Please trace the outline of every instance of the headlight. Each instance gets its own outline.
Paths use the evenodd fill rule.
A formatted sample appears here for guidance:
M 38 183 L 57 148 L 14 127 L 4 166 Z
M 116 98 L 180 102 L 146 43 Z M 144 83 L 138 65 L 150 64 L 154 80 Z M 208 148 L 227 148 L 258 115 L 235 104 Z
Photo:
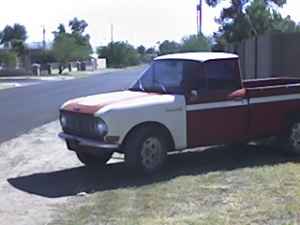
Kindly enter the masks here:
M 104 121 L 100 119 L 99 119 L 96 124 L 95 130 L 96 128 L 96 133 L 101 136 L 105 136 L 108 132 L 108 128 Z
M 60 116 L 60 122 L 62 127 L 66 127 L 67 125 L 67 119 L 62 113 Z

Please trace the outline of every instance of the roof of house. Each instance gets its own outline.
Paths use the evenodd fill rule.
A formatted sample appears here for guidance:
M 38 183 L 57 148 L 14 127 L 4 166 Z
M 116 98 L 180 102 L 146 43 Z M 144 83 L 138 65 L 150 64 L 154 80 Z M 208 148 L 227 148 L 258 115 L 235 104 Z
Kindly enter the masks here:
M 165 55 L 155 58 L 155 60 L 161 60 L 172 59 L 191 60 L 203 62 L 211 60 L 222 59 L 229 59 L 238 58 L 238 55 L 233 54 L 229 53 L 215 52 L 192 52 L 190 53 L 182 53 Z

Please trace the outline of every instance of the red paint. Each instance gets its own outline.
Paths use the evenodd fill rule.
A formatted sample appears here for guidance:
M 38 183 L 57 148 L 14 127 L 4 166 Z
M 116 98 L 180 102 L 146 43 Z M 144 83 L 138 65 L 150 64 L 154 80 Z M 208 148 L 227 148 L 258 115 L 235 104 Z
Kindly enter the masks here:
M 85 114 L 94 114 L 102 108 L 108 105 L 113 104 L 124 102 L 136 99 L 142 98 L 146 96 L 153 95 L 159 95 L 156 93 L 144 93 L 138 96 L 130 97 L 124 99 L 111 101 L 111 102 L 103 104 L 87 105 L 81 104 L 77 102 L 72 102 L 66 105 L 63 109 L 64 110 L 74 112 L 79 112 Z
M 188 147 L 196 147 L 200 146 L 222 144 L 278 135 L 283 134 L 287 128 L 289 114 L 299 112 L 300 116 L 300 100 L 295 99 L 289 100 L 279 100 L 285 95 L 300 94 L 300 79 L 291 79 L 286 78 L 282 79 L 270 79 L 245 82 L 245 88 L 229 93 L 218 91 L 212 92 L 205 96 L 194 96 L 192 100 L 187 97 L 187 104 L 190 105 L 205 103 L 221 103 L 230 100 L 243 100 L 247 103 L 243 106 L 223 107 L 225 108 L 189 111 L 187 113 L 187 131 Z M 256 103 L 251 103 L 249 106 L 249 101 L 265 97 L 277 97 L 276 102 Z M 258 86 L 260 85 L 268 85 L 266 86 Z
M 209 145 L 222 144 L 237 141 L 245 137 L 247 129 L 248 121 L 248 106 L 239 106 L 237 107 L 230 107 L 215 109 L 200 110 L 190 111 L 187 112 L 187 127 L 188 147 L 193 147 Z M 233 92 L 225 91 L 220 91 L 210 92 L 210 95 L 194 97 L 192 101 L 187 98 L 188 105 L 191 105 L 205 103 L 213 103 L 217 102 L 221 103 L 226 101 L 235 99 L 240 100 L 245 97 L 246 93 L 246 89 L 241 89 Z
M 247 107 L 236 107 L 232 108 L 212 109 L 207 110 L 187 112 L 187 127 L 188 147 L 194 147 L 210 145 L 224 144 L 236 141 L 240 141 L 246 136 L 247 126 Z
M 63 110 L 73 112 L 78 112 L 86 114 L 93 114 L 99 110 L 103 107 L 105 106 L 103 105 L 96 105 L 90 106 L 86 105 L 82 105 L 78 103 L 74 102 L 75 103 L 70 103 L 66 105 L 63 109 Z
M 250 119 L 249 128 L 247 134 L 250 139 L 257 137 L 263 137 L 270 136 L 279 135 L 285 132 L 287 128 L 287 123 L 289 118 L 289 114 L 292 113 L 300 112 L 300 100 L 293 100 L 291 101 L 286 101 L 265 103 L 253 104 L 249 105 L 250 112 L 249 110 Z
M 244 88 L 237 90 L 229 94 L 228 97 L 230 99 L 242 98 L 246 97 L 247 90 Z

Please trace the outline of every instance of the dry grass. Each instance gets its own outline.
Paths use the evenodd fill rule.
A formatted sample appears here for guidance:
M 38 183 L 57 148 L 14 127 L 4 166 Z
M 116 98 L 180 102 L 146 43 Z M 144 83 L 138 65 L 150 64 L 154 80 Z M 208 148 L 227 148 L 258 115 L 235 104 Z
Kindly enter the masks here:
M 65 207 L 52 224 L 71 225 L 96 224 L 125 225 L 159 225 L 164 224 L 168 225 L 197 224 L 218 225 L 216 224 L 229 225 L 254 224 L 291 225 L 300 224 L 300 168 L 299 159 L 284 157 L 270 149 L 254 147 L 248 147 L 242 150 L 234 150 L 223 148 L 212 149 L 205 152 L 194 152 L 171 156 L 168 167 L 160 174 L 150 178 L 136 177 L 124 172 L 123 165 L 112 165 L 103 172 L 103 176 L 97 175 L 100 180 L 93 188 L 90 195 L 86 198 L 78 197 Z
M 7 88 L 12 88 L 16 87 L 16 85 L 7 83 L 0 83 L 0 90 L 9 89 Z

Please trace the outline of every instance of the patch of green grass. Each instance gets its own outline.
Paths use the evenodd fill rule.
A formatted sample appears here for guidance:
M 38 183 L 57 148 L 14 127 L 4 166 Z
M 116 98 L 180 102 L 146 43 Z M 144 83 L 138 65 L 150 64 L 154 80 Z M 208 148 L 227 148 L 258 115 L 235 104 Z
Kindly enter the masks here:
M 200 171 L 193 173 L 196 169 L 187 166 L 168 173 L 156 181 L 134 186 L 120 187 L 97 192 L 84 199 L 77 197 L 66 206 L 52 224 L 65 225 L 101 224 L 118 225 L 162 225 L 228 225 L 255 224 L 259 225 L 270 224 L 279 225 L 300 224 L 300 164 L 293 162 L 283 162 L 278 155 L 278 163 L 267 163 L 257 166 L 242 166 L 243 160 L 255 160 L 247 155 L 235 162 L 231 162 L 231 155 L 219 162 L 224 164 L 224 160 L 234 164 L 232 169 L 211 169 L 206 171 L 206 166 L 192 164 Z M 273 157 L 272 153 L 260 156 L 258 152 L 258 157 Z

